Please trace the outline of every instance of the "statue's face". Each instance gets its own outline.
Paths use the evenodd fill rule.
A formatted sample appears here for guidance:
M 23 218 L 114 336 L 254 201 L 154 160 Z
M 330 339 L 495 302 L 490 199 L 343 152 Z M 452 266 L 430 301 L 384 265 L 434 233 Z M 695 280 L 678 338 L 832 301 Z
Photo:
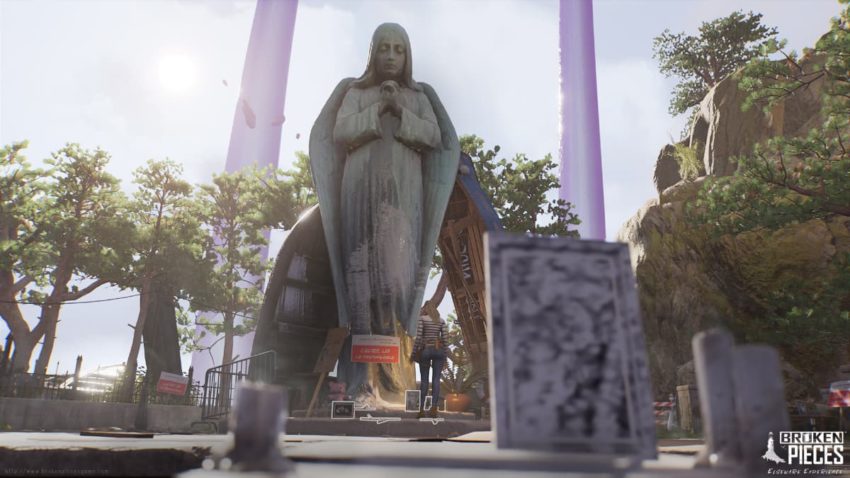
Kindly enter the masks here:
M 378 73 L 382 80 L 394 80 L 399 79 L 403 71 L 406 59 L 406 51 L 405 44 L 402 37 L 396 32 L 391 31 L 385 34 L 378 45 L 376 63 Z

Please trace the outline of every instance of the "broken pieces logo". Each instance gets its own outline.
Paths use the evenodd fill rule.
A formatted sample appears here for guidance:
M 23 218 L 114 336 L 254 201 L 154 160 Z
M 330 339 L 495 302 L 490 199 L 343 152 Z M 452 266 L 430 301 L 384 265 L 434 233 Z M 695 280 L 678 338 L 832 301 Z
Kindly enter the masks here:
M 775 451 L 773 432 L 769 433 L 766 452 L 761 456 L 765 460 L 779 464 L 798 465 L 840 465 L 844 464 L 843 450 L 844 432 L 804 432 L 782 431 L 779 435 L 779 442 L 787 451 L 787 461 Z

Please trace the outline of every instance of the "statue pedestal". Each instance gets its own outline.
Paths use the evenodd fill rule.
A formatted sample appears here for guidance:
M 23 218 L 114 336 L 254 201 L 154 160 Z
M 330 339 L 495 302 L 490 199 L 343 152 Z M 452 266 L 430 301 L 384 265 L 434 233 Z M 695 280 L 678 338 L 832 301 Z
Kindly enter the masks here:
M 440 420 L 435 423 L 429 420 L 418 420 L 416 412 L 405 412 L 401 405 L 392 407 L 368 411 L 355 411 L 355 419 L 330 419 L 330 406 L 315 409 L 311 418 L 305 418 L 305 410 L 295 410 L 287 421 L 287 435 L 332 435 L 449 438 L 476 431 L 491 430 L 490 420 L 478 420 L 472 412 L 440 412 L 438 416 Z

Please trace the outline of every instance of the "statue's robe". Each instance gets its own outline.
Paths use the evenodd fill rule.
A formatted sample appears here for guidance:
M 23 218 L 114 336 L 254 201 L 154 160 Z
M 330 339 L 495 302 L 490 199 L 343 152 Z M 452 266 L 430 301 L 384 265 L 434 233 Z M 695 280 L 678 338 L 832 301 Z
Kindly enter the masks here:
M 431 105 L 424 93 L 405 88 L 400 89 L 397 101 L 401 108 L 400 118 L 387 112 L 379 116 L 381 97 L 378 85 L 365 89 L 349 88 L 338 112 L 333 140 L 345 146 L 348 152 L 344 167 L 341 188 L 341 204 L 343 273 L 347 291 L 352 333 L 394 335 L 397 321 L 406 320 L 415 290 L 415 275 L 419 266 L 422 235 L 422 153 L 438 146 L 440 142 L 440 131 Z
M 339 84 L 324 107 L 311 132 L 310 154 L 313 177 L 316 186 L 337 298 L 340 327 L 350 327 L 352 334 L 415 335 L 418 316 L 439 231 L 457 171 L 460 153 L 459 142 L 446 112 L 432 88 L 420 82 L 423 92 L 401 87 L 397 101 L 402 108 L 401 119 L 387 113 L 379 116 L 380 94 L 377 87 L 350 88 L 351 79 L 346 79 Z M 350 392 L 366 380 L 365 368 L 347 362 L 350 345 L 350 339 L 340 358 L 340 374 L 347 379 Z

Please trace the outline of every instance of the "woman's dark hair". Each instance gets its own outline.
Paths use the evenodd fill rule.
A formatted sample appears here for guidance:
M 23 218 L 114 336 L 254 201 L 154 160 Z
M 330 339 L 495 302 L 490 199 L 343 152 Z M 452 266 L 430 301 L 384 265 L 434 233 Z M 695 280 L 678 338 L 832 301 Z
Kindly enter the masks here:
M 373 35 L 366 69 L 362 76 L 352 82 L 351 86 L 359 89 L 363 89 L 380 84 L 379 76 L 377 71 L 376 61 L 378 49 L 381 41 L 385 35 L 391 32 L 397 33 L 404 41 L 406 58 L 399 82 L 401 86 L 409 88 L 417 91 L 422 91 L 422 87 L 412 78 L 412 56 L 409 38 L 405 30 L 401 25 L 394 23 L 383 23 L 377 27 Z

